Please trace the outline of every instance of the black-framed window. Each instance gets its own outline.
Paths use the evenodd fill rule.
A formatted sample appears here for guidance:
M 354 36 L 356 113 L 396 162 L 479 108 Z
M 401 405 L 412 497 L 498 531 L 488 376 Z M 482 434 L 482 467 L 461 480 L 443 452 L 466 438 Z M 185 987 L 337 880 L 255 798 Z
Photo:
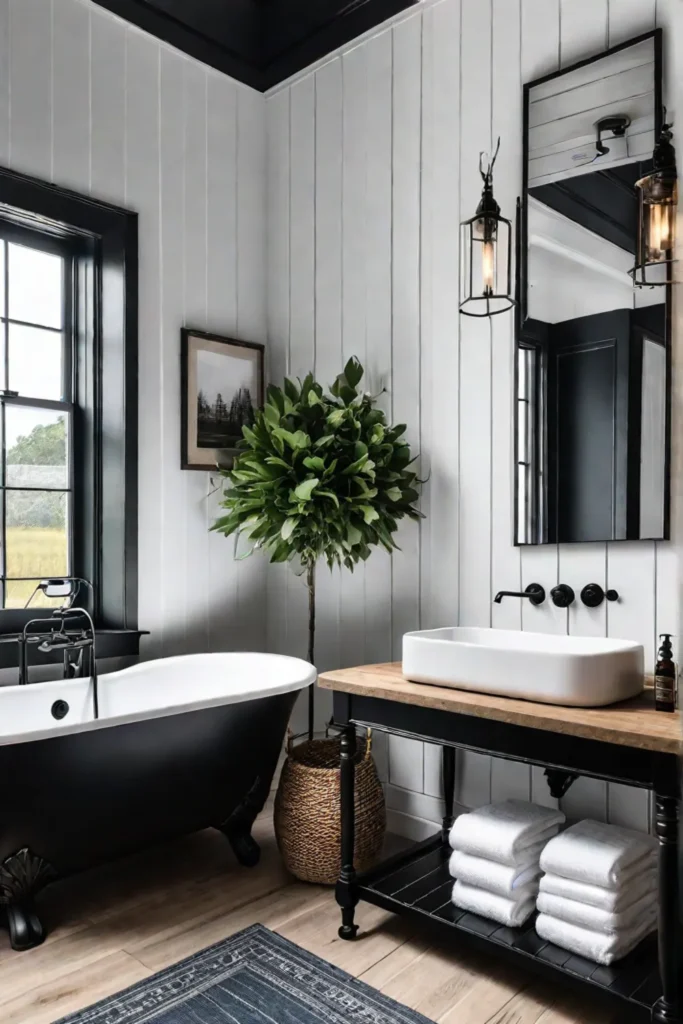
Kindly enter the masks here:
M 0 609 L 23 608 L 41 578 L 74 575 L 74 507 L 79 477 L 74 473 L 75 321 L 73 276 L 78 252 L 71 239 L 57 239 L 0 220 L 0 443 Z M 38 594 L 36 605 L 50 603 Z
M 133 213 L 0 168 L 0 598 L 0 634 L 15 633 L 39 608 L 27 613 L 23 606 L 38 579 L 64 575 L 84 577 L 93 583 L 92 611 L 100 638 L 98 653 L 102 656 L 137 652 L 139 636 L 137 617 L 137 216 Z M 12 662 L 11 645 L 0 644 L 0 667 Z

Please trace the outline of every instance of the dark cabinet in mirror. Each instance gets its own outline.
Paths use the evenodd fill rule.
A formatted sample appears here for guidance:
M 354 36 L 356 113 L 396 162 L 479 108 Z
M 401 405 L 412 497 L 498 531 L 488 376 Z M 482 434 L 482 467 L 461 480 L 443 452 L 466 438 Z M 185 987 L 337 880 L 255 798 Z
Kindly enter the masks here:
M 667 287 L 635 288 L 629 272 L 634 266 L 638 211 L 636 181 L 651 170 L 655 140 L 664 119 L 661 95 L 661 32 L 656 31 L 524 87 L 524 191 L 520 229 L 519 292 L 516 363 L 515 542 L 521 544 L 667 538 L 669 494 L 670 291 Z

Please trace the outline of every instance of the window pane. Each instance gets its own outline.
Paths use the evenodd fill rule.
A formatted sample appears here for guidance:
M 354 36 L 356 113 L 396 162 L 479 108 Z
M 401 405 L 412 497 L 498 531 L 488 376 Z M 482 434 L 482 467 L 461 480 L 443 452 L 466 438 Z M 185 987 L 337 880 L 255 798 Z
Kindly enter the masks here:
M 38 581 L 8 580 L 5 585 L 5 608 L 24 608 L 32 596 L 30 608 L 60 608 L 64 602 L 64 598 L 47 598 L 40 590 L 32 597 Z
M 62 257 L 10 242 L 9 247 L 9 318 L 57 328 L 63 327 L 62 313 L 63 303 L 63 261 Z
M 16 406 L 8 403 L 5 408 L 6 456 L 6 483 L 8 487 L 65 488 L 69 487 L 67 465 L 67 433 L 66 414 L 55 411 Z
M 9 330 L 9 388 L 24 397 L 58 400 L 63 399 L 63 340 L 61 334 L 34 328 L 29 328 L 10 324 Z
M 68 507 L 68 497 L 65 493 L 25 491 L 6 491 L 6 519 L 7 525 L 6 560 L 8 577 L 38 577 L 63 576 L 68 574 L 68 552 L 66 527 Z M 13 607 L 23 605 L 30 595 L 35 584 L 28 581 L 14 581 L 7 579 L 6 606 Z

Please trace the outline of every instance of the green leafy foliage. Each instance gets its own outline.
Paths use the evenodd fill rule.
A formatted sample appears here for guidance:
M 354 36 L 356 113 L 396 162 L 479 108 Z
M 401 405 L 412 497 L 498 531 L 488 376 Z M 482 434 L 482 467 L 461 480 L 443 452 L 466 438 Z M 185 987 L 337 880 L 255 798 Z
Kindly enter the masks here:
M 227 511 L 211 528 L 228 536 L 241 534 L 251 542 L 251 549 L 266 549 L 274 563 L 297 559 L 309 567 L 322 559 L 352 569 L 357 562 L 368 558 L 373 546 L 380 545 L 390 552 L 396 548 L 394 537 L 400 519 L 423 517 L 417 507 L 419 482 L 413 469 L 410 448 L 403 438 L 405 425 L 391 427 L 372 397 L 359 390 L 364 368 L 352 358 L 327 393 L 311 374 L 302 382 L 285 381 L 283 388 L 269 387 L 264 410 L 256 412 L 253 424 L 244 427 L 240 451 L 231 470 L 222 471 L 227 481 L 221 505 Z

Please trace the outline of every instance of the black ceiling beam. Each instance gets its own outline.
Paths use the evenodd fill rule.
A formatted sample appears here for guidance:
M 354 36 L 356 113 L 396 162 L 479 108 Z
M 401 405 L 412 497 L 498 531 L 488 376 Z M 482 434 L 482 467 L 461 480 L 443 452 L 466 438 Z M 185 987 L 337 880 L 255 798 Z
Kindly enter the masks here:
M 291 40 L 283 50 L 278 51 L 272 42 L 281 34 L 277 26 L 290 26 L 293 18 L 293 7 L 305 7 L 305 3 L 292 4 L 290 0 L 272 0 L 265 10 L 269 12 L 266 31 L 267 61 L 264 68 L 265 88 L 269 89 L 321 59 L 338 48 L 355 39 L 414 4 L 418 0 L 354 0 L 344 3 L 340 0 L 334 5 L 337 9 L 323 24 L 307 23 L 304 17 L 300 19 L 298 38 L 291 39 L 291 26 L 287 34 Z
M 263 69 L 248 57 L 232 50 L 144 0 L 94 0 L 101 6 L 190 56 L 259 91 L 265 90 Z M 254 19 L 259 17 L 258 6 L 254 3 Z
M 242 33 L 233 33 L 225 23 L 216 26 L 216 36 L 212 37 L 156 5 L 154 0 L 94 0 L 101 6 L 200 61 L 259 91 L 263 92 L 311 65 L 333 51 L 374 28 L 389 18 L 413 5 L 417 0 L 290 0 L 258 0 L 241 5 L 241 16 L 245 22 Z M 224 40 L 238 37 L 260 40 L 259 52 L 239 52 L 229 47 Z

